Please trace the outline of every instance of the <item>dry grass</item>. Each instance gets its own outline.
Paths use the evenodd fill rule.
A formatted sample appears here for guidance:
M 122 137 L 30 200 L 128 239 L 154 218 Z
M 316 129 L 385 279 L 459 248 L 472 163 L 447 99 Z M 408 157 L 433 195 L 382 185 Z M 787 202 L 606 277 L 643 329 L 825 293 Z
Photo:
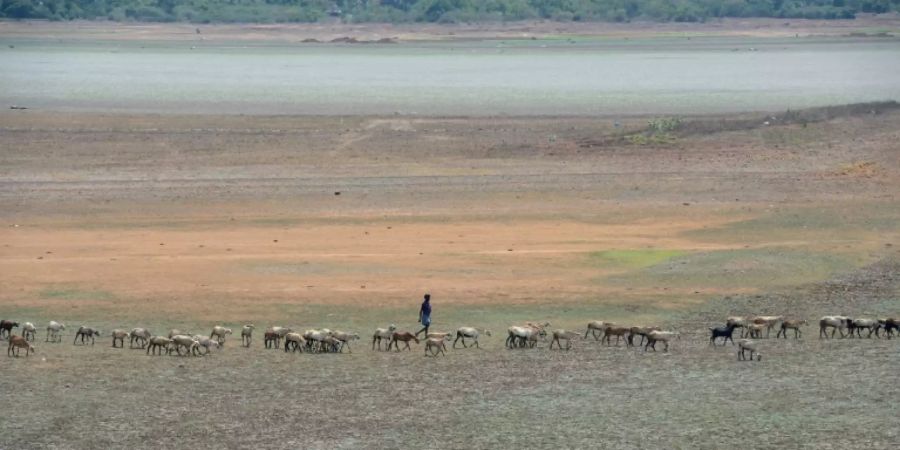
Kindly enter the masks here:
M 36 357 L 5 360 L 0 384 L 15 412 L 5 416 L 0 446 L 61 447 L 139 447 L 174 448 L 215 446 L 233 448 L 256 447 L 489 447 L 516 445 L 591 447 L 599 442 L 622 448 L 739 445 L 751 439 L 759 446 L 807 446 L 839 449 L 862 441 L 872 448 L 889 448 L 898 437 L 891 391 L 897 340 L 818 340 L 814 326 L 806 327 L 803 340 L 767 340 L 762 343 L 763 362 L 737 363 L 734 347 L 708 347 L 704 327 L 721 321 L 724 314 L 740 311 L 779 313 L 811 319 L 828 310 L 856 314 L 896 311 L 900 287 L 897 261 L 877 264 L 827 283 L 801 286 L 784 294 L 722 298 L 666 322 L 684 334 L 668 354 L 603 346 L 590 340 L 576 342 L 572 352 L 548 351 L 545 343 L 535 350 L 509 351 L 502 348 L 503 335 L 483 340 L 484 350 L 451 350 L 446 357 L 426 358 L 418 346 L 414 352 L 395 353 L 373 352 L 361 341 L 352 355 L 300 355 L 262 349 L 259 341 L 250 349 L 239 348 L 233 337 L 222 353 L 203 358 L 151 357 L 138 350 L 110 349 L 105 339 L 94 348 L 39 343 Z M 827 303 L 820 297 L 827 292 L 835 293 Z

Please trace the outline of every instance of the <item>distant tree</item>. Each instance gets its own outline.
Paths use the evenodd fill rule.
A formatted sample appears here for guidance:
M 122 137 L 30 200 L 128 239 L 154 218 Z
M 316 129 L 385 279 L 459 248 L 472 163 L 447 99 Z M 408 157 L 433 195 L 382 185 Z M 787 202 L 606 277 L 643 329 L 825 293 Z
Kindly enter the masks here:
M 0 17 L 19 19 L 36 18 L 59 20 L 107 18 L 113 20 L 216 22 L 305 22 L 322 20 L 334 14 L 340 15 L 342 20 L 357 22 L 373 21 L 394 22 L 416 21 L 437 22 L 462 22 L 529 19 L 534 17 L 565 21 L 614 21 L 621 22 L 639 19 L 662 21 L 698 21 L 721 17 L 797 17 L 823 19 L 853 18 L 857 12 L 878 13 L 900 11 L 900 0 L 0 0 Z

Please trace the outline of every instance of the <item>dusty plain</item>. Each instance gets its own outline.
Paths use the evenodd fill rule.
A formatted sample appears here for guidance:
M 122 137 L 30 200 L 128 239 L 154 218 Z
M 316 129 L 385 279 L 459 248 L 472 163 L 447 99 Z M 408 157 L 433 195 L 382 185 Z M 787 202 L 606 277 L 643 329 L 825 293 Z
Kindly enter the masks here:
M 0 421 L 0 448 L 323 448 L 472 447 L 722 448 L 728 446 L 839 448 L 891 448 L 900 437 L 897 424 L 898 339 L 818 339 L 816 321 L 821 315 L 897 316 L 900 311 L 900 112 L 894 104 L 786 114 L 782 111 L 726 116 L 681 117 L 683 127 L 663 134 L 647 131 L 648 117 L 352 117 L 133 115 L 0 110 L 0 318 L 35 322 L 40 330 L 34 356 L 1 359 L 0 387 L 7 410 Z M 110 329 L 144 326 L 162 335 L 173 327 L 202 333 L 219 323 L 236 329 L 247 322 L 258 325 L 256 342 L 248 350 L 232 335 L 223 351 L 201 358 L 147 356 L 142 350 L 112 349 L 106 335 L 92 347 L 72 346 L 73 331 L 81 324 Z M 683 334 L 666 353 L 578 340 L 571 351 L 503 349 L 508 325 L 547 320 L 555 327 L 583 331 L 588 319 L 663 326 Z M 413 331 L 419 299 L 425 291 L 435 296 L 434 330 L 449 331 L 466 324 L 494 330 L 481 349 L 451 349 L 446 357 L 426 358 L 420 346 L 402 354 L 371 351 L 371 331 L 391 323 Z M 809 320 L 801 339 L 763 340 L 763 361 L 739 364 L 733 346 L 709 347 L 706 330 L 729 315 L 774 314 Z M 261 329 L 276 324 L 301 329 L 327 327 L 360 333 L 351 355 L 292 354 L 261 348 Z M 62 344 L 45 343 L 42 328 L 51 319 L 68 325 Z

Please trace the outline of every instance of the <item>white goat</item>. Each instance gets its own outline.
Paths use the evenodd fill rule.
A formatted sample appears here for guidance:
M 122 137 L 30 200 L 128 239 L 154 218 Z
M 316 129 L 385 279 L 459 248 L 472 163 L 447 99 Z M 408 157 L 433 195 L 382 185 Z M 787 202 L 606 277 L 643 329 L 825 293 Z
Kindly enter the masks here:
M 426 339 L 425 344 L 425 353 L 427 357 L 430 353 L 431 356 L 437 356 L 438 354 L 442 354 L 446 356 L 445 351 L 446 347 L 445 343 L 451 339 L 451 335 L 448 333 L 443 337 L 431 337 Z
M 398 328 L 392 323 L 389 327 L 385 328 L 377 328 L 373 335 L 372 345 L 372 349 L 375 350 L 376 346 L 376 341 L 378 346 L 378 350 L 382 350 L 381 345 L 381 340 L 387 340 L 389 343 L 394 332 Z
M 453 343 L 453 348 L 456 348 L 457 342 L 461 340 L 463 346 L 467 349 L 466 339 L 472 339 L 472 346 L 480 348 L 478 340 L 480 335 L 483 334 L 489 337 L 491 336 L 490 330 L 471 327 L 459 327 L 456 333 L 456 338 Z
M 341 353 L 345 345 L 348 349 L 348 353 L 352 353 L 352 349 L 350 347 L 350 342 L 354 340 L 359 340 L 360 336 L 355 333 L 351 333 L 340 331 L 332 332 L 332 337 L 338 340 L 342 343 L 339 350 Z
M 209 354 L 211 350 L 218 350 L 220 347 L 219 341 L 201 335 L 193 336 L 193 338 L 197 343 L 199 347 L 205 350 L 204 355 Z
M 593 336 L 596 341 L 603 337 L 606 329 L 613 324 L 609 322 L 597 321 L 592 321 L 587 324 L 587 329 L 584 335 L 584 339 L 586 339 L 589 333 Z
M 747 339 L 742 339 L 738 341 L 738 350 L 737 354 L 738 356 L 738 360 L 747 360 L 746 356 L 746 352 L 749 352 L 749 360 L 752 361 L 755 353 L 757 361 L 760 361 L 762 355 L 758 351 L 757 342 Z
M 50 321 L 47 327 L 47 337 L 45 342 L 61 342 L 61 331 L 65 329 L 65 325 L 61 323 L 54 321 Z
M 292 333 L 285 334 L 285 340 L 284 351 L 287 352 L 290 350 L 293 351 L 304 351 L 304 347 L 306 346 L 306 339 L 299 333 Z
M 134 348 L 134 343 L 137 341 L 142 349 L 146 346 L 147 342 L 151 336 L 151 332 L 144 328 L 135 328 L 130 331 L 130 348 Z
M 646 351 L 647 349 L 652 347 L 655 352 L 656 350 L 655 346 L 657 342 L 663 342 L 665 345 L 664 351 L 668 353 L 669 346 L 669 342 L 673 339 L 680 337 L 679 333 L 668 331 L 653 331 L 647 334 L 648 339 L 644 349 Z
M 188 356 L 192 354 L 196 355 L 200 355 L 199 344 L 192 336 L 184 335 L 177 335 L 172 337 L 171 342 L 177 353 L 181 356 Z M 181 350 L 182 348 L 186 350 L 186 354 L 182 355 Z
M 577 332 L 560 329 L 552 331 L 552 339 L 549 348 L 552 349 L 554 342 L 557 344 L 559 349 L 563 349 L 560 341 L 564 340 L 567 344 L 565 350 L 571 350 L 571 340 L 582 338 L 581 334 Z
M 36 328 L 34 324 L 30 322 L 25 322 L 22 327 L 23 337 L 27 340 L 34 341 L 36 334 Z
M 508 336 L 506 342 L 507 348 L 526 347 L 534 347 L 539 339 L 543 339 L 546 335 L 544 328 L 547 325 L 538 325 L 529 323 L 524 326 L 513 326 L 508 328 Z
M 255 327 L 253 324 L 248 324 L 243 327 L 241 333 L 242 343 L 245 347 L 249 347 L 252 339 L 252 333 Z
M 819 338 L 823 337 L 828 338 L 829 336 L 827 332 L 828 327 L 832 329 L 830 337 L 833 338 L 836 331 L 840 333 L 841 337 L 845 337 L 843 329 L 848 326 L 848 318 L 844 316 L 824 316 L 819 320 L 820 328 Z
M 169 338 L 161 336 L 153 336 L 148 339 L 147 354 L 157 354 L 162 355 L 164 350 L 166 354 L 170 354 L 170 345 L 172 345 L 172 340 Z M 124 347 L 124 340 L 122 344 Z M 122 331 L 121 329 L 116 331 Z
M 130 334 L 128 331 L 120 329 L 115 329 L 111 332 L 112 340 L 112 345 L 115 349 L 116 345 L 116 341 L 119 341 L 120 343 L 119 347 L 124 347 L 124 339 L 130 336 Z
M 212 331 L 209 337 L 212 338 L 215 336 L 219 345 L 224 345 L 227 335 L 232 334 L 232 330 L 230 328 L 226 328 L 221 326 L 215 326 Z

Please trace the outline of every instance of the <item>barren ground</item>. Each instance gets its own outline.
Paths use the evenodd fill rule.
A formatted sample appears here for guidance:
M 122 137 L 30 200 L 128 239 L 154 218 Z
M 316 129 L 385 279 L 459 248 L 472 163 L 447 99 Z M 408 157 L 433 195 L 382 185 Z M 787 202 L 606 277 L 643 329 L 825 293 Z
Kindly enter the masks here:
M 579 447 L 717 447 L 733 445 L 887 448 L 897 441 L 897 405 L 891 400 L 898 366 L 896 340 L 818 340 L 811 326 L 800 341 L 765 342 L 762 363 L 736 363 L 733 350 L 707 347 L 704 330 L 731 314 L 780 314 L 813 320 L 824 314 L 888 316 L 900 311 L 900 203 L 900 111 L 890 109 L 806 123 L 756 125 L 733 131 L 684 132 L 640 144 L 620 136 L 644 128 L 647 118 L 633 118 L 616 127 L 610 120 L 587 118 L 242 117 L 69 114 L 25 110 L 0 113 L 0 318 L 35 322 L 64 321 L 70 329 L 61 344 L 44 343 L 40 332 L 35 356 L 0 363 L 0 387 L 10 408 L 0 423 L 0 446 L 78 448 L 111 447 L 492 447 L 517 445 Z M 206 358 L 148 357 L 138 350 L 112 350 L 105 336 L 93 348 L 72 347 L 70 340 L 79 323 L 108 329 L 146 326 L 161 334 L 173 327 L 203 332 L 219 322 L 235 328 L 248 323 L 355 330 L 364 337 L 349 355 L 297 355 L 238 347 L 234 336 L 223 352 Z M 668 355 L 578 341 L 571 352 L 503 350 L 505 327 L 533 319 L 580 331 L 592 319 L 665 326 L 684 333 Z M 452 351 L 444 358 L 371 352 L 365 340 L 373 328 L 391 323 L 412 330 L 421 293 L 434 294 L 436 330 L 479 325 L 496 331 L 481 350 Z

